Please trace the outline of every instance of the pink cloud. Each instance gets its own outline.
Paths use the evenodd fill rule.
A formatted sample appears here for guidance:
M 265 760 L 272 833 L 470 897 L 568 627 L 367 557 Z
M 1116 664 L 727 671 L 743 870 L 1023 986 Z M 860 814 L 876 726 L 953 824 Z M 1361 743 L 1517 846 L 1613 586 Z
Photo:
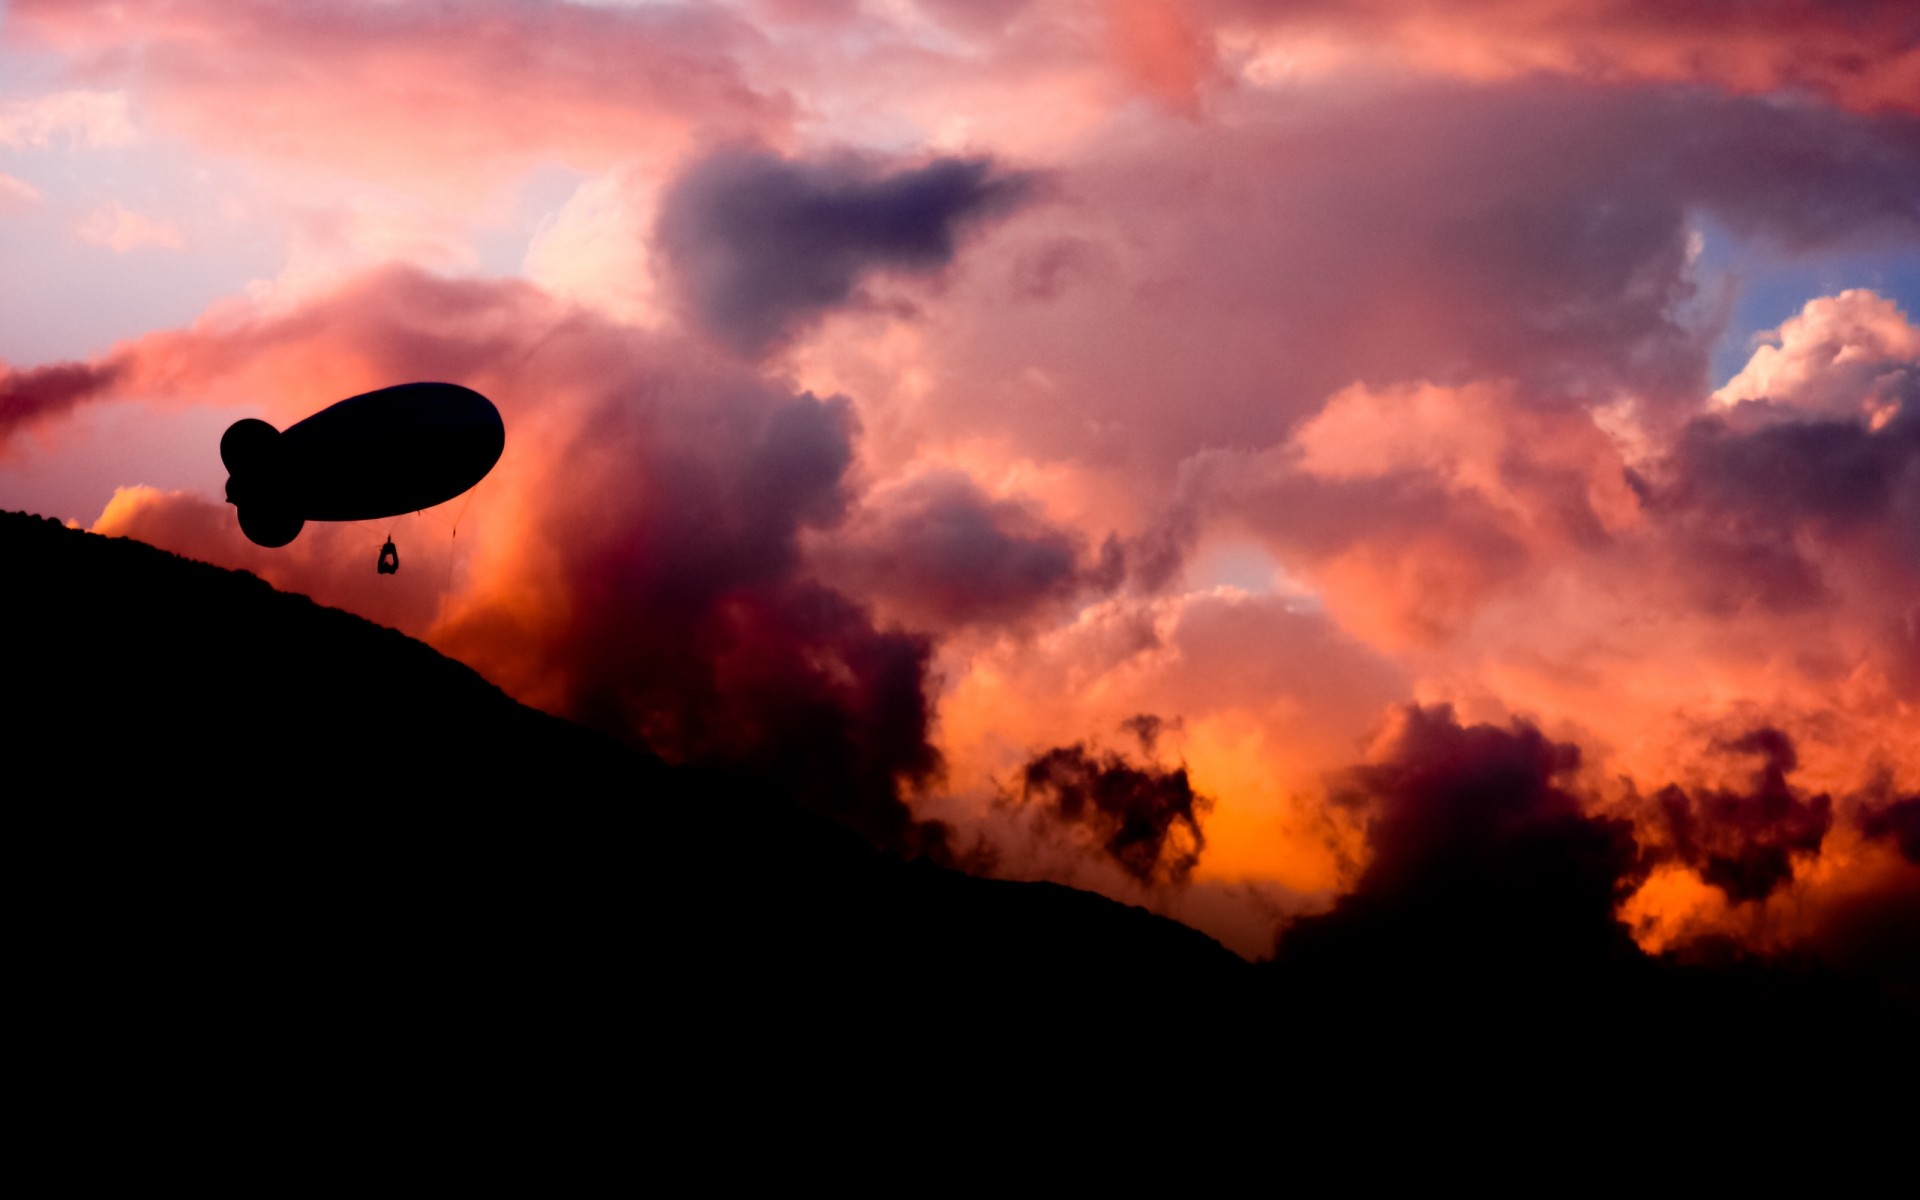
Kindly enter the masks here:
M 1920 99 L 1920 20 L 1903 0 L 1873 0 L 1834 6 L 1817 0 L 1727 0 L 1679 5 L 1647 0 L 1568 4 L 1545 0 L 1472 0 L 1440 7 L 1383 0 L 1202 0 L 1193 6 L 1224 26 L 1252 25 L 1284 46 L 1289 39 L 1336 48 L 1359 59 L 1395 59 L 1433 72 L 1480 80 L 1507 79 L 1546 71 L 1607 83 L 1638 81 L 1701 83 L 1749 94 L 1806 87 L 1858 111 L 1917 111 Z
M 122 91 L 65 90 L 29 99 L 0 103 L 0 145 L 44 147 L 61 143 L 87 147 L 122 146 L 137 140 L 137 133 L 130 116 L 128 96 Z
M 455 379 L 488 394 L 501 409 L 509 432 L 506 454 L 470 497 L 395 521 L 315 526 L 284 552 L 250 546 L 224 503 L 190 493 L 123 489 L 94 526 L 229 566 L 428 637 L 521 697 L 685 761 L 748 773 L 760 788 L 792 794 L 897 850 L 951 856 L 945 826 L 915 818 L 904 797 L 935 779 L 941 757 L 928 739 L 927 638 L 878 624 L 860 602 L 804 574 L 799 534 L 845 520 L 856 424 L 845 398 L 791 392 L 689 345 L 608 323 L 518 283 L 449 281 L 389 268 L 291 310 L 227 312 L 222 320 L 117 346 L 106 366 L 27 376 L 19 390 L 52 404 L 134 390 L 271 397 L 266 412 L 279 422 L 393 379 Z M 390 530 L 401 548 L 401 575 L 377 576 L 372 559 Z
M 1117 586 L 1122 571 L 1118 543 L 1110 543 L 1104 557 L 1092 552 L 1078 532 L 1054 525 L 1021 497 L 990 497 L 971 478 L 950 470 L 922 475 L 867 494 L 850 525 L 816 545 L 810 554 L 816 570 L 876 602 L 884 613 L 914 628 L 951 631 L 971 625 L 1023 625 L 1050 613 L 1055 619 L 1083 594 Z
M 132 211 L 117 203 L 111 203 L 103 208 L 97 209 L 78 224 L 74 233 L 83 241 L 105 246 L 120 254 L 145 246 L 181 249 L 185 243 L 180 230 L 170 222 Z
M 1864 417 L 1878 425 L 1894 419 L 1904 407 L 1919 403 L 1914 373 L 1920 368 L 1920 332 L 1891 300 L 1863 289 L 1810 300 L 1800 313 L 1762 336 L 1746 366 L 1713 395 L 1716 402 L 1729 408 L 1751 403 L 1754 416 L 1774 406 L 1794 413 L 1846 418 Z
M 31 184 L 4 173 L 0 173 L 0 212 L 15 211 L 38 204 L 42 197 L 41 192 Z
M 785 127 L 790 103 L 751 85 L 731 56 L 757 33 L 720 11 L 672 7 L 538 6 L 496 3 L 454 10 L 358 1 L 316 8 L 261 2 L 23 2 L 9 5 L 9 27 L 23 41 L 59 51 L 81 75 L 120 79 L 136 92 L 155 126 L 194 138 L 215 153 L 315 163 L 448 196 L 491 186 L 502 172 L 552 160 L 593 168 L 641 154 L 670 159 L 693 133 L 769 137 Z
M 1810 250 L 1920 237 L 1905 180 L 1920 167 L 1920 148 L 1907 125 L 1699 94 L 1611 92 L 1535 82 L 1485 90 L 1418 84 L 1291 110 L 1266 97 L 1242 97 L 1234 119 L 1195 137 L 1180 118 L 1141 115 L 1134 126 L 1082 146 L 1072 162 L 1049 171 L 1047 196 L 983 233 L 940 287 L 876 286 L 870 313 L 840 313 L 797 350 L 804 372 L 913 422 L 910 444 L 997 436 L 1035 459 L 1149 478 L 1163 495 L 1181 461 L 1209 447 L 1274 447 L 1332 394 L 1358 381 L 1377 388 L 1415 381 L 1508 380 L 1542 404 L 1634 402 L 1647 411 L 1688 412 L 1707 389 L 1708 354 L 1721 320 L 1715 290 L 1694 259 L 1695 221 L 1714 218 L 1755 242 Z M 897 351 L 916 325 L 938 331 L 906 358 Z M 1676 126 L 1690 130 L 1685 148 L 1663 134 Z
M 1770 728 L 1794 743 L 1793 797 L 1832 796 L 1831 826 L 1696 835 L 1634 894 L 1648 943 L 1684 930 L 1766 938 L 1706 876 L 1720 859 L 1794 843 L 1758 909 L 1839 909 L 1843 867 L 1897 882 L 1899 802 L 1920 777 L 1910 736 L 1920 684 L 1912 322 L 1871 292 L 1816 299 L 1714 397 L 1707 369 L 1733 294 L 1698 248 L 1708 222 L 1743 252 L 1853 253 L 1920 240 L 1911 187 L 1920 167 L 1898 8 L 1761 4 L 1772 25 L 1711 5 L 1712 22 L 1667 6 L 1479 3 L 1468 20 L 1390 4 L 756 4 L 714 9 L 480 6 L 13 3 L 8 30 L 59 56 L 79 84 L 122 89 L 147 129 L 262 167 L 264 203 L 294 231 L 282 281 L 84 361 L 0 369 L 0 439 L 57 441 L 62 416 L 87 403 L 243 406 L 283 425 L 347 394 L 408 378 L 453 378 L 493 395 L 508 419 L 510 449 L 452 537 L 450 512 L 402 519 L 398 579 L 370 570 L 384 528 L 316 528 L 284 553 L 246 545 L 217 496 L 126 488 L 96 525 L 240 568 L 429 638 L 525 699 L 652 744 L 681 760 L 746 768 L 907 851 L 990 842 L 1004 873 L 1075 880 L 1267 945 L 1280 912 L 1353 885 L 1367 866 L 1365 833 L 1325 784 L 1395 705 L 1375 766 L 1578 746 L 1580 766 L 1536 755 L 1527 816 L 1594 815 L 1671 783 L 1716 822 L 1752 791 L 1713 748 Z M 1131 796 L 1157 821 L 1175 771 L 1213 804 L 1149 862 L 1042 836 L 995 802 L 1036 754 L 1077 745 L 1096 782 L 1121 723 L 1144 712 L 1179 720 Z M 597 172 L 558 213 L 526 215 L 525 282 L 434 277 L 497 260 L 471 224 L 486 195 L 549 163 Z M 85 121 L 11 109 L 22 146 L 94 138 Z M 1375 799 L 1417 805 L 1427 793 L 1376 774 Z M 94 232 L 131 246 L 144 235 L 129 213 Z M 997 184 L 1037 179 L 1018 205 L 993 203 Z M 1190 884 L 1165 895 L 1165 860 Z M 1219 569 L 1231 549 L 1260 569 Z

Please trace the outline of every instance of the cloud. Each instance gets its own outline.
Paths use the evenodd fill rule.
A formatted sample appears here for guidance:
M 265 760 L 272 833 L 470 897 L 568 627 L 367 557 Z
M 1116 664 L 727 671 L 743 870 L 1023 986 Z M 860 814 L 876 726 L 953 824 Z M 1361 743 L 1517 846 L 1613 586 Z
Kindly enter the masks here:
M 696 130 L 717 137 L 775 136 L 790 120 L 790 102 L 750 84 L 735 53 L 760 37 L 751 27 L 717 8 L 674 5 L 534 5 L 498 0 L 452 9 L 361 0 L 316 7 L 251 0 L 18 1 L 7 6 L 10 33 L 58 52 L 79 72 L 121 81 L 140 96 L 142 114 L 156 127 L 187 135 L 225 155 L 326 166 L 455 201 L 501 182 L 503 172 L 554 161 L 592 170 L 645 153 L 670 159 Z
M 39 189 L 24 181 L 0 172 L 0 212 L 13 211 L 30 207 L 40 202 L 42 195 Z
M 825 574 L 878 601 L 910 626 L 948 632 L 968 625 L 1014 625 L 1049 607 L 1057 610 L 1083 589 L 1117 584 L 1121 566 L 1115 542 L 1096 560 L 1076 531 L 1052 525 L 1029 503 L 1018 498 L 996 499 L 986 494 L 972 478 L 953 471 L 935 471 L 869 494 L 856 518 L 815 552 L 813 559 Z
M 1213 34 L 1186 6 L 1147 0 L 1105 0 L 1109 45 L 1119 67 L 1143 91 L 1179 111 L 1197 115 L 1202 87 L 1221 74 Z
M 1826 793 L 1808 796 L 1789 784 L 1787 777 L 1799 763 L 1791 740 L 1777 729 L 1760 728 L 1719 746 L 1728 753 L 1758 756 L 1762 761 L 1746 794 L 1715 789 L 1691 792 L 1671 784 L 1654 797 L 1675 853 L 1734 902 L 1760 901 L 1794 877 L 1793 858 L 1805 860 L 1817 855 L 1833 821 L 1833 801 Z
M 763 791 L 792 797 L 903 853 L 948 856 L 947 830 L 913 817 L 904 796 L 935 777 L 941 759 L 929 740 L 928 641 L 877 626 L 865 606 L 802 575 L 799 532 L 840 522 L 849 502 L 845 479 L 857 432 L 846 400 L 788 393 L 668 343 L 628 343 L 605 327 L 587 326 L 558 333 L 541 351 L 548 370 L 570 358 L 581 364 L 537 385 L 572 393 L 564 409 L 542 411 L 537 429 L 521 428 L 521 461 L 501 488 L 510 523 L 490 525 L 473 592 L 459 599 L 434 640 L 523 695 L 596 726 L 626 732 L 673 760 L 746 773 Z
M 1838 6 L 1815 0 L 1723 0 L 1676 7 L 1656 0 L 1618 0 L 1607 4 L 1567 5 L 1545 0 L 1473 0 L 1439 9 L 1367 0 L 1204 0 L 1196 6 L 1227 27 L 1250 25 L 1274 39 L 1277 53 L 1292 43 L 1333 62 L 1393 60 L 1434 72 L 1487 81 L 1549 71 L 1613 84 L 1623 80 L 1700 83 L 1748 94 L 1805 87 L 1858 110 L 1916 110 L 1914 82 L 1920 78 L 1920 25 L 1904 0 L 1865 0 Z
M 1903 796 L 1867 811 L 1862 824 L 1863 833 L 1872 838 L 1891 840 L 1909 863 L 1920 866 L 1920 794 Z
M 17 370 L 0 363 L 0 450 L 4 450 L 15 433 L 31 423 L 64 414 L 77 405 L 105 394 L 122 372 L 120 366 L 110 360 L 96 363 L 71 362 Z
M 1625 477 L 1617 449 L 1585 411 L 1535 402 L 1513 386 L 1482 384 L 1445 388 L 1427 384 L 1378 390 L 1354 386 L 1333 395 L 1318 414 L 1300 426 L 1283 454 L 1267 457 L 1259 482 L 1241 483 L 1243 503 L 1292 566 L 1312 580 L 1342 614 L 1342 621 L 1380 644 L 1433 645 L 1459 636 L 1500 595 L 1520 595 L 1568 555 L 1602 547 L 1639 521 L 1639 504 Z
M 10 3 L 7 27 L 90 87 L 122 89 L 157 153 L 223 155 L 192 187 L 246 183 L 247 221 L 287 221 L 294 257 L 280 284 L 92 360 L 8 372 L 0 437 L 100 398 L 178 405 L 244 405 L 283 424 L 351 391 L 422 375 L 474 382 L 508 412 L 511 449 L 453 539 L 433 513 L 397 530 L 406 572 L 375 578 L 362 532 L 312 530 L 284 555 L 244 558 L 218 499 L 128 489 L 102 518 L 434 637 L 522 696 L 696 760 L 776 776 L 901 849 L 939 838 L 931 818 L 990 834 L 1007 872 L 1069 879 L 1162 906 L 1270 880 L 1326 902 L 1368 860 L 1356 817 L 1317 786 L 1389 703 L 1453 703 L 1458 727 L 1512 731 L 1516 712 L 1599 777 L 1682 791 L 1694 850 L 1683 859 L 1659 810 L 1632 809 L 1663 884 L 1634 892 L 1684 928 L 1771 947 L 1810 937 L 1787 910 L 1828 904 L 1853 863 L 1891 879 L 1898 841 L 1850 807 L 1876 772 L 1902 797 L 1920 777 L 1910 737 L 1920 673 L 1905 315 L 1867 292 L 1816 301 L 1707 404 L 1735 295 L 1726 264 L 1920 245 L 1920 138 L 1893 80 L 1888 29 L 1891 9 L 1772 6 L 1773 26 L 1715 7 L 1716 23 L 1658 6 L 1473 5 L 1470 24 L 1397 6 L 1062 3 L 649 6 L 402 5 L 54 4 Z M 1082 823 L 1036 839 L 1033 816 L 990 807 L 1041 749 L 1080 747 L 1092 775 L 1106 754 L 1089 737 L 1143 711 L 1166 714 L 1191 793 L 1214 801 L 1187 889 L 1144 889 Z M 1735 903 L 1700 874 L 1759 840 L 1701 798 L 1752 793 L 1744 759 L 1709 748 L 1765 726 L 1793 740 L 1795 797 L 1834 796 L 1831 827 L 1761 899 Z M 575 169 L 590 174 L 524 249 L 531 286 L 364 267 L 394 257 L 450 272 L 510 261 Z M 994 220 L 1035 187 L 1013 164 L 1045 171 L 1047 200 Z M 31 445 L 62 448 L 52 419 Z
M 1790 904 L 1738 906 L 1755 920 L 1701 927 L 1654 955 L 1637 946 L 1627 923 L 1645 890 L 1674 883 L 1655 863 L 1666 851 L 1639 842 L 1634 822 L 1606 811 L 1583 777 L 1581 752 L 1520 720 L 1502 726 L 1464 723 L 1443 705 L 1401 708 L 1364 763 L 1334 777 L 1335 799 L 1366 818 L 1366 866 L 1328 912 L 1295 918 L 1279 936 L 1275 961 L 1278 1009 L 1352 1032 L 1359 1047 L 1408 1046 L 1431 1038 L 1464 1039 L 1477 1055 L 1485 1037 L 1564 1036 L 1573 1021 L 1575 1046 L 1644 1045 L 1673 1036 L 1674 1021 L 1729 1021 L 1757 1035 L 1787 1019 L 1864 1020 L 1901 1011 L 1920 972 L 1920 873 L 1889 854 L 1870 852 L 1834 864 L 1825 889 L 1800 889 Z M 1763 796 L 1750 812 L 1704 805 L 1694 813 L 1751 836 L 1779 815 Z M 1767 771 L 1784 772 L 1792 752 L 1778 732 L 1764 729 L 1723 748 L 1762 756 Z
M 1861 288 L 1807 301 L 1801 312 L 1761 336 L 1747 365 L 1713 395 L 1714 402 L 1729 409 L 1747 408 L 1739 414 L 1747 421 L 1817 417 L 1888 421 L 1903 403 L 1920 405 L 1920 332 L 1891 299 Z
M 1908 514 L 1915 511 L 1913 465 L 1920 460 L 1920 373 L 1914 375 L 1910 394 L 1882 427 L 1874 430 L 1861 420 L 1813 420 L 1774 424 L 1744 432 L 1725 421 L 1708 417 L 1690 424 L 1676 456 L 1671 502 L 1755 525 L 1760 536 L 1782 536 L 1812 525 L 1831 537 L 1877 526 L 1899 539 Z
M 1019 18 L 1032 4 L 1034 0 L 914 0 L 915 6 L 952 28 L 979 35 L 988 35 L 1004 32 L 1009 23 Z
M 117 203 L 113 203 L 90 214 L 75 229 L 76 235 L 83 241 L 105 246 L 120 254 L 144 246 L 178 249 L 185 244 L 179 229 L 168 222 L 129 210 Z
M 543 219 L 529 243 L 524 260 L 524 275 L 552 293 L 594 307 L 611 316 L 634 324 L 660 324 L 664 305 L 655 294 L 657 281 L 646 232 L 654 226 L 653 193 L 648 183 L 634 169 L 615 169 L 583 182 L 563 206 Z
M 835 526 L 848 511 L 857 426 L 847 400 L 790 391 L 686 344 L 606 322 L 520 283 L 445 280 L 393 267 L 292 307 L 227 312 L 221 321 L 116 347 L 111 377 L 32 375 L 18 394 L 142 387 L 206 397 L 273 396 L 278 423 L 395 378 L 457 379 L 494 398 L 508 427 L 507 452 L 472 495 L 423 516 L 308 529 L 287 551 L 260 551 L 240 535 L 225 504 L 187 493 L 123 491 L 96 524 L 96 531 L 135 535 L 169 549 L 237 568 L 422 634 L 525 700 L 649 746 L 672 760 L 735 774 L 760 793 L 789 795 L 901 853 L 951 857 L 946 827 L 914 817 L 907 797 L 936 778 L 942 761 L 930 740 L 929 641 L 880 626 L 860 601 L 813 581 L 803 572 L 800 531 Z M 395 526 L 404 569 L 388 580 L 372 570 L 381 537 Z
M 75 146 L 98 147 L 122 146 L 136 141 L 137 135 L 129 114 L 128 96 L 122 91 L 92 91 L 70 90 L 28 99 L 0 103 L 0 145 L 19 147 L 45 147 L 64 141 Z
M 1621 799 L 1587 766 L 1577 745 L 1548 738 L 1533 723 L 1465 724 L 1449 706 L 1410 705 L 1397 710 L 1363 764 L 1330 775 L 1329 799 L 1364 821 L 1363 867 L 1327 913 L 1299 918 L 1280 934 L 1277 961 L 1300 986 L 1363 989 L 1418 978 L 1430 980 L 1441 997 L 1506 986 L 1554 986 L 1583 979 L 1600 991 L 1649 982 L 1639 938 L 1670 959 L 1693 961 L 1719 954 L 1798 955 L 1884 986 L 1908 978 L 1920 948 L 1910 900 L 1920 879 L 1858 839 L 1899 841 L 1908 798 L 1867 792 L 1840 799 L 1808 792 L 1788 779 L 1800 764 L 1791 737 L 1767 726 L 1710 744 L 1713 756 L 1760 760 L 1745 786 L 1669 785 L 1644 798 L 1630 783 Z M 1670 907 L 1700 888 L 1714 902 Z
M 1467 981 L 1526 975 L 1540 980 L 1610 971 L 1640 955 L 1615 909 L 1643 874 L 1631 824 L 1587 814 L 1572 788 L 1580 752 L 1521 721 L 1505 727 L 1460 724 L 1450 708 L 1409 706 L 1400 710 L 1369 761 L 1339 779 L 1338 801 L 1364 815 L 1369 860 L 1353 886 L 1326 914 L 1302 918 L 1285 930 L 1278 947 L 1279 963 L 1300 979 L 1319 975 L 1344 984 L 1359 978 L 1422 978 L 1443 994 Z
M 1708 410 L 1679 429 L 1669 453 L 1635 476 L 1649 515 L 1668 540 L 1670 577 L 1682 582 L 1696 606 L 1724 615 L 1752 605 L 1777 614 L 1814 614 L 1872 647 L 1872 656 L 1900 695 L 1920 696 L 1920 641 L 1916 641 L 1914 595 L 1920 594 L 1920 338 L 1897 310 L 1875 295 L 1857 292 L 1815 303 L 1780 329 Z
M 1029 759 L 1020 774 L 1019 804 L 1035 811 L 1041 824 L 1084 831 L 1096 849 L 1143 886 L 1187 884 L 1207 845 L 1201 824 L 1213 801 L 1193 790 L 1185 766 L 1169 770 L 1150 763 L 1135 766 L 1117 753 L 1092 751 L 1082 744 L 1050 749 Z M 1153 740 L 1144 730 L 1158 731 L 1158 717 L 1134 717 L 1128 727 L 1139 736 L 1144 750 L 1151 756 Z
M 1609 90 L 1534 79 L 1481 88 L 1417 79 L 1354 88 L 1293 105 L 1267 94 L 1232 95 L 1202 133 L 1176 118 L 1146 114 L 1079 142 L 1067 160 L 1047 166 L 1048 200 L 982 236 L 955 264 L 938 293 L 914 297 L 926 335 L 903 352 L 906 324 L 883 313 L 832 312 L 796 352 L 814 374 L 897 414 L 895 438 L 934 444 L 993 439 L 1035 462 L 1072 465 L 1112 485 L 1114 523 L 1124 535 L 1151 521 L 1189 459 L 1274 449 L 1344 389 L 1507 387 L 1521 407 L 1578 409 L 1628 403 L 1647 425 L 1685 420 L 1710 390 L 1709 364 L 1731 294 L 1698 254 L 1698 230 L 1709 221 L 1741 245 L 1810 252 L 1916 243 L 1920 224 L 1906 180 L 1920 172 L 1920 140 L 1912 121 L 1675 90 Z
M 696 163 L 665 193 L 657 233 L 659 248 L 699 326 L 740 353 L 755 356 L 776 346 L 816 315 L 850 301 L 863 280 L 878 270 L 929 276 L 950 264 L 965 228 L 1011 207 L 1031 190 L 1028 178 L 1001 171 L 988 159 L 938 158 L 921 166 L 895 167 L 850 156 L 813 161 L 791 160 L 759 150 L 725 150 Z

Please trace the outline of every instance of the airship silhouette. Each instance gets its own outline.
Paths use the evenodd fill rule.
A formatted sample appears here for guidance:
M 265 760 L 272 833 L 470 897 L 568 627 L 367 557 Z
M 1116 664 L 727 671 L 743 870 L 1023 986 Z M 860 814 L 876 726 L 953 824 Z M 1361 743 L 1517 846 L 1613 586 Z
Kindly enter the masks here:
M 281 431 L 262 420 L 247 418 L 232 424 L 221 437 L 220 454 L 229 472 L 226 492 L 246 536 L 259 545 L 278 548 L 295 540 L 307 521 L 352 521 L 390 517 L 431 507 L 468 491 L 494 467 L 504 448 L 504 427 L 496 407 L 478 392 L 449 382 L 415 382 L 349 397 Z

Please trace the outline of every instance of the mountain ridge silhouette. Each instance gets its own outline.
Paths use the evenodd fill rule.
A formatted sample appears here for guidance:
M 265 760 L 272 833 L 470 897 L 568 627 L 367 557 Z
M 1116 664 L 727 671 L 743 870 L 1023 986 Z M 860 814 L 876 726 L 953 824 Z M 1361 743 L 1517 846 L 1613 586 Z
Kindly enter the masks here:
M 1114 989 L 1162 993 L 1234 987 L 1252 967 L 1208 937 L 1162 916 L 1058 885 L 985 879 L 885 853 L 827 819 L 764 796 L 723 770 L 686 770 L 514 701 L 475 672 L 404 635 L 239 573 L 24 514 L 0 513 L 0 560 L 12 566 L 0 613 L 13 643 L 2 718 L 16 774 L 7 820 L 44 897 L 40 952 L 59 962 L 82 944 L 95 983 L 138 965 L 181 997 L 204 997 L 266 978 L 319 976 L 348 991 L 376 986 L 403 1008 L 481 988 L 492 1007 L 598 1013 L 584 1024 L 617 1028 L 621 998 L 667 1004 L 689 1022 L 717 1026 L 746 998 L 847 1040 L 890 1039 L 980 997 L 1014 994 L 1093 1006 Z M 97 1001 L 97 986 L 54 1007 Z
M 49 1105 L 87 1103 L 99 1078 L 160 1104 L 169 1082 L 189 1077 L 236 1095 L 353 1096 L 397 1120 L 423 1095 L 455 1111 L 526 1111 L 527 1097 L 565 1095 L 569 1114 L 636 1085 L 732 1105 L 749 1085 L 806 1105 L 812 1079 L 858 1077 L 874 1087 L 934 1091 L 938 1071 L 1164 1084 L 1261 1070 L 1294 1082 L 1294 1095 L 1368 1101 L 1381 1077 L 1494 1071 L 1527 1087 L 1629 1089 L 1676 1060 L 1712 1073 L 1724 1095 L 1789 1069 L 1814 1074 L 1883 1046 L 1911 1003 L 1825 974 L 1744 957 L 1705 967 L 1639 955 L 1560 968 L 1534 954 L 1465 955 L 1438 924 L 1409 953 L 1365 908 L 1306 924 L 1314 934 L 1271 962 L 1247 963 L 1199 932 L 1141 909 L 1056 884 L 985 879 L 886 853 L 828 819 L 759 793 L 744 773 L 679 767 L 514 701 L 472 670 L 401 634 L 238 573 L 24 514 L 0 513 L 0 617 L 8 631 L 0 741 L 12 773 L 0 818 L 23 909 L 13 966 L 40 1070 L 27 1076 Z M 1799 1029 L 1855 1047 L 1787 1060 L 1758 1048 Z

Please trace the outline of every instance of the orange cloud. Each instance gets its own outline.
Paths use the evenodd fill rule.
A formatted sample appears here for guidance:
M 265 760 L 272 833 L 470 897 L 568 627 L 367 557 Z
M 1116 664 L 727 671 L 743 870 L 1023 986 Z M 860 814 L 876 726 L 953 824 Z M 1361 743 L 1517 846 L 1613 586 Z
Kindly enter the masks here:
M 1200 89 L 1218 70 L 1211 33 L 1184 6 L 1146 0 L 1106 0 L 1111 42 L 1119 64 L 1148 93 L 1181 111 L 1197 112 Z
M 1225 27 L 1251 27 L 1282 45 L 1297 38 L 1339 47 L 1350 60 L 1398 59 L 1429 71 L 1477 80 L 1495 80 L 1548 71 L 1600 82 L 1643 81 L 1702 83 L 1748 94 L 1793 88 L 1810 88 L 1861 111 L 1916 111 L 1920 104 L 1920 22 L 1905 0 L 1877 0 L 1837 6 L 1814 0 L 1738 0 L 1678 5 L 1646 0 L 1569 4 L 1548 0 L 1471 0 L 1442 7 L 1385 0 L 1215 0 L 1195 5 Z
M 697 761 L 774 778 L 896 848 L 956 855 L 984 843 L 1006 874 L 1072 880 L 1191 919 L 1257 953 L 1280 921 L 1356 885 L 1369 868 L 1366 828 L 1337 794 L 1368 733 L 1389 722 L 1370 764 L 1413 765 L 1408 701 L 1454 707 L 1428 740 L 1577 747 L 1537 767 L 1549 791 L 1673 851 L 1620 909 L 1649 947 L 1723 933 L 1772 949 L 1826 938 L 1873 898 L 1837 882 L 1855 865 L 1893 897 L 1910 894 L 1874 787 L 1902 796 L 1919 781 L 1920 613 L 1913 542 L 1915 332 L 1891 301 L 1859 291 L 1810 303 L 1715 397 L 1706 372 L 1724 313 L 1696 226 L 1802 254 L 1915 235 L 1911 122 L 1749 93 L 1802 85 L 1857 111 L 1907 106 L 1896 10 L 1870 3 L 1850 22 L 1784 2 L 1774 29 L 1726 13 L 1724 39 L 1670 6 L 1470 4 L 1475 21 L 1387 4 L 783 5 L 777 19 L 833 38 L 768 40 L 736 12 L 477 4 L 453 20 L 430 6 L 16 3 L 8 26 L 127 95 L 147 127 L 267 164 L 291 194 L 326 178 L 353 199 L 301 215 L 283 283 L 83 362 L 0 368 L 0 439 L 115 399 L 244 407 L 284 424 L 344 395 L 409 378 L 454 378 L 494 396 L 509 423 L 509 451 L 452 538 L 448 512 L 403 519 L 398 579 L 369 569 L 384 529 L 314 528 L 283 553 L 244 544 L 217 497 L 127 488 L 96 525 L 227 564 L 427 637 L 528 700 Z M 1081 744 L 1096 763 L 1142 712 L 1169 720 L 1152 768 L 1207 797 L 1176 848 L 1184 890 L 1011 815 L 1005 792 L 1037 754 Z M 547 162 L 598 172 L 540 225 L 522 260 L 530 282 L 435 278 L 484 259 L 444 217 Z M 1748 783 L 1718 750 L 1764 727 L 1793 741 L 1792 788 L 1833 799 L 1820 839 L 1737 835 Z M 676 191 L 668 169 L 742 136 L 777 146 L 718 190 Z M 1729 901 L 1713 863 L 1792 842 L 1766 896 Z M 955 241 L 989 172 L 1047 184 Z M 882 145 L 887 170 L 827 170 L 818 143 Z M 1633 805 L 1673 784 L 1703 835 Z M 760 359 L 736 362 L 675 333 L 705 324 Z M 942 205 L 875 203 L 944 180 L 961 199 Z M 19 118 L 18 140 L 81 138 L 78 125 Z M 689 244 L 660 241 L 662 198 L 677 195 Z M 1290 72 L 1254 71 L 1259 55 L 1292 56 Z

